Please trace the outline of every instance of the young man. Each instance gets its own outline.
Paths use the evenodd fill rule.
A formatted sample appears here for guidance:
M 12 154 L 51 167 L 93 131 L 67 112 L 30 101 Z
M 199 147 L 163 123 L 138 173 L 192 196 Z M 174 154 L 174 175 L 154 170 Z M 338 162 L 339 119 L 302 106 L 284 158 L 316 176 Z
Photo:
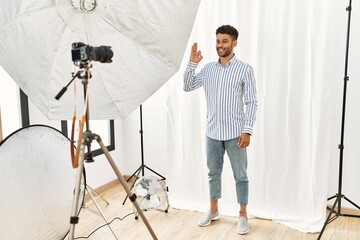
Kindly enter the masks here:
M 202 60 L 203 56 L 197 47 L 197 43 L 194 43 L 191 50 L 190 60 L 184 74 L 184 91 L 191 91 L 200 87 L 204 88 L 207 106 L 206 146 L 207 164 L 209 170 L 208 175 L 210 194 L 210 210 L 197 222 L 201 226 L 208 226 L 212 220 L 218 220 L 220 217 L 218 209 L 218 199 L 221 198 L 221 176 L 223 165 L 224 154 L 226 150 L 229 157 L 235 181 L 237 200 L 240 206 L 239 218 L 237 228 L 238 234 L 245 234 L 249 232 L 247 213 L 246 209 L 248 202 L 248 191 L 247 160 L 246 149 L 249 145 L 256 114 L 257 102 L 255 80 L 253 70 L 251 66 L 237 59 L 233 51 L 237 44 L 238 32 L 234 27 L 227 25 L 222 25 L 216 31 L 216 50 L 219 57 L 218 61 L 209 63 L 204 66 L 198 74 L 195 74 L 198 63 Z

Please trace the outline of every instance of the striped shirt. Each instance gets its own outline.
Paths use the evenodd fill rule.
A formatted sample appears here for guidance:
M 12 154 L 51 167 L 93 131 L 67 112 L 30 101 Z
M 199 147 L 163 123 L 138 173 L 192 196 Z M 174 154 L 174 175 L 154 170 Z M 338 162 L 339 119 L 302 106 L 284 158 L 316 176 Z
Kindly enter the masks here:
M 204 88 L 207 106 L 207 114 L 206 135 L 211 138 L 222 141 L 239 137 L 243 133 L 247 133 L 252 134 L 253 126 L 255 122 L 257 105 L 255 77 L 251 66 L 237 59 L 234 54 L 232 59 L 224 66 L 217 62 L 211 62 L 205 65 L 198 74 L 195 74 L 198 63 L 189 62 L 184 73 L 184 91 L 191 91 L 200 87 Z

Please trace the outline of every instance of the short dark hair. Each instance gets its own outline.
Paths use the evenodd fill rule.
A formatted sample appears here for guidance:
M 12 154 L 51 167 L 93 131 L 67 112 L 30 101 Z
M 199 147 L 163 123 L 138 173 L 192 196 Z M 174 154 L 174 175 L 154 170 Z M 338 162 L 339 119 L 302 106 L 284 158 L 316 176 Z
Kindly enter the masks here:
M 220 33 L 221 34 L 226 34 L 230 35 L 233 39 L 233 40 L 237 40 L 238 36 L 238 32 L 237 29 L 229 25 L 223 25 L 219 27 L 216 31 L 216 35 Z

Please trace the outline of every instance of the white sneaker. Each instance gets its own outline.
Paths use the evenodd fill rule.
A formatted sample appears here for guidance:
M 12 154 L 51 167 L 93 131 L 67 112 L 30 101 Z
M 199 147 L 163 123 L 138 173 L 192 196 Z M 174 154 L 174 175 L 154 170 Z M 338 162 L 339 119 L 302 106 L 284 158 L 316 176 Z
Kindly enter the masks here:
M 211 213 L 210 209 L 203 217 L 199 220 L 198 225 L 202 227 L 208 226 L 211 222 L 211 221 L 215 221 L 220 219 L 220 216 L 218 211 L 214 212 L 216 213 Z
M 249 231 L 248 222 L 248 218 L 243 216 L 240 216 L 238 221 L 237 228 L 237 233 L 243 235 L 248 233 Z

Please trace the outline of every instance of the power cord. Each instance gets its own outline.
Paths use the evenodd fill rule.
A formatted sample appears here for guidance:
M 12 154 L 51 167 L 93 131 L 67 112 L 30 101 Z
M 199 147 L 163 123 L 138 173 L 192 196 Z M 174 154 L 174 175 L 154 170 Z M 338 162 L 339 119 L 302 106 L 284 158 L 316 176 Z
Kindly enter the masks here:
M 131 213 L 130 213 L 126 215 L 122 218 L 118 217 L 116 217 L 110 221 L 110 222 L 98 227 L 99 228 L 97 228 L 87 236 L 85 237 L 77 237 L 73 239 L 87 239 L 93 234 L 100 229 L 111 224 L 113 221 L 118 220 L 122 221 L 126 218 L 136 213 L 133 212 Z

